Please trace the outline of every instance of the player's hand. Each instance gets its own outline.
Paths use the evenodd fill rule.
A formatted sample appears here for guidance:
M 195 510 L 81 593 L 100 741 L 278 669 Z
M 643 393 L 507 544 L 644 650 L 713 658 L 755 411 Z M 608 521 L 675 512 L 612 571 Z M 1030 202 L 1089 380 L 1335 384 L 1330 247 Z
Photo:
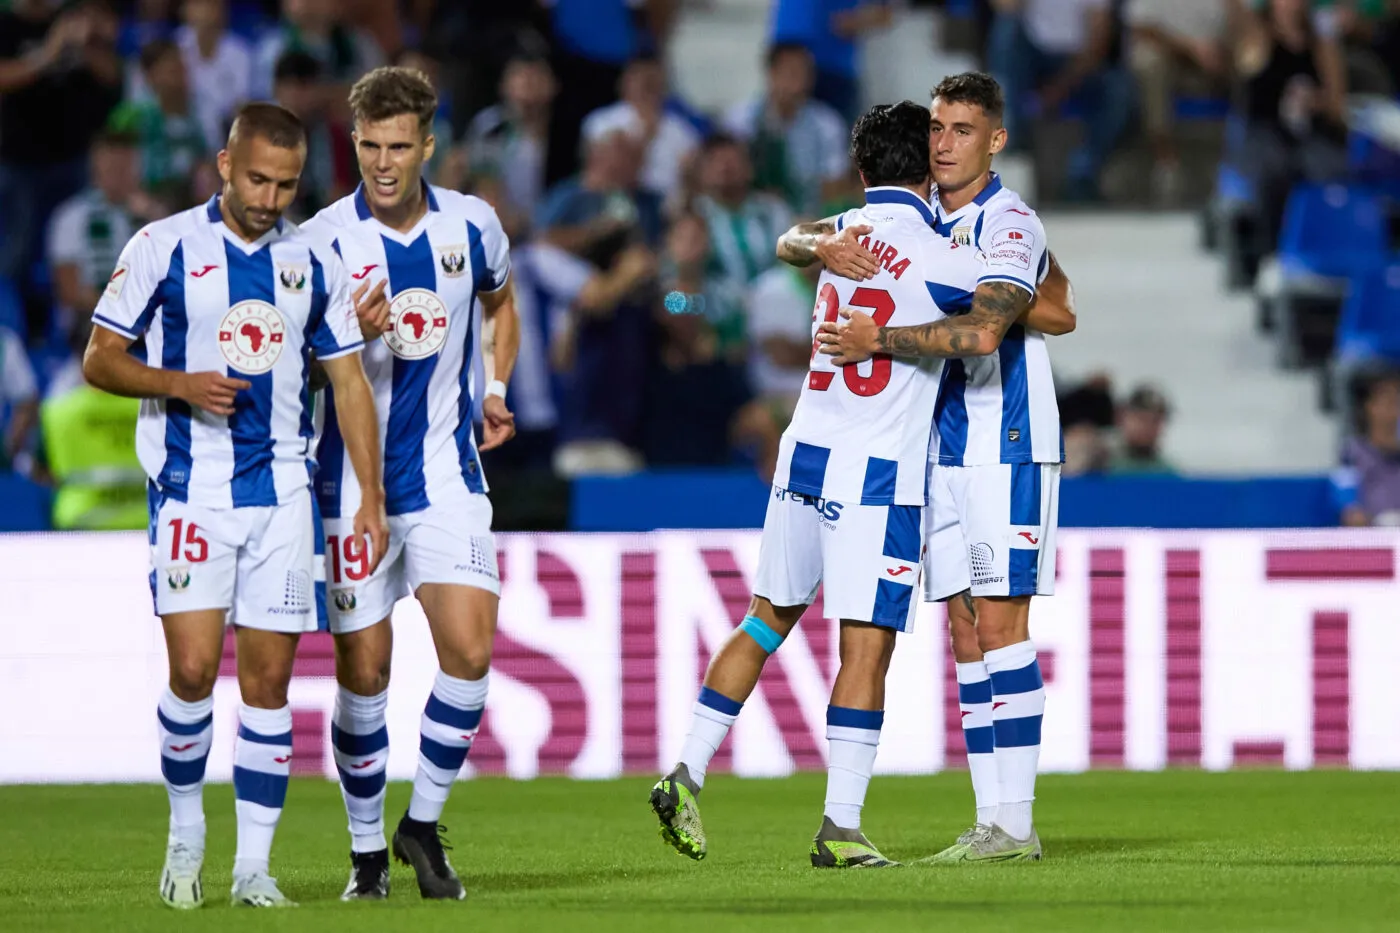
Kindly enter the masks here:
M 389 330 L 390 307 L 386 294 L 387 279 L 381 279 L 371 291 L 369 282 L 362 283 L 352 295 L 352 301 L 363 338 L 367 341 L 372 341 Z
M 873 227 L 866 225 L 854 225 L 846 228 L 836 234 L 823 234 L 816 237 L 814 249 L 817 258 L 827 270 L 836 275 L 856 281 L 867 281 L 881 269 L 877 258 L 860 244 L 860 239 L 873 231 Z
M 487 395 L 483 402 L 483 442 L 479 448 L 484 451 L 499 447 L 515 435 L 514 415 L 507 408 L 504 399 L 495 395 Z
M 368 574 L 373 574 L 380 564 L 389 547 L 389 531 L 383 493 L 369 494 L 362 490 L 360 507 L 353 520 L 353 529 L 356 540 L 360 541 L 360 546 L 369 548 Z
M 231 378 L 220 372 L 180 373 L 172 395 L 214 415 L 227 416 L 234 414 L 235 397 L 239 391 L 251 388 L 251 383 L 242 379 Z
M 878 337 L 879 327 L 868 314 L 844 307 L 839 313 L 844 322 L 822 322 L 817 335 L 820 353 L 833 357 L 833 362 L 839 366 L 854 364 L 870 359 L 878 352 Z

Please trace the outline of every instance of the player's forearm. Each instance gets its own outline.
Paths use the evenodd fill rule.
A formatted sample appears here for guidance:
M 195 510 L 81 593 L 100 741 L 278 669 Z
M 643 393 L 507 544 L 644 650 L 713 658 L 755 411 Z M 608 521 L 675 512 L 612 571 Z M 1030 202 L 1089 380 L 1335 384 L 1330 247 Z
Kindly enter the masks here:
M 181 397 L 181 380 L 185 374 L 181 372 L 150 367 L 140 362 L 122 349 L 90 346 L 83 357 L 83 376 L 89 384 L 112 395 L 137 399 Z
M 1049 273 L 1037 290 L 1036 297 L 1023 318 L 1023 323 L 1030 328 L 1050 336 L 1059 336 L 1073 332 L 1077 325 L 1071 284 L 1053 254 L 1049 254 Z
M 778 241 L 776 255 L 782 261 L 788 264 L 801 267 L 810 265 L 817 260 L 818 237 L 835 234 L 836 230 L 834 219 L 826 219 L 816 222 L 797 224 L 781 235 Z
M 492 349 L 493 371 L 493 379 L 509 384 L 520 346 L 520 330 L 518 313 L 511 296 L 507 296 L 503 302 L 488 314 L 494 326 L 494 340 Z
M 967 314 L 921 325 L 879 328 L 877 340 L 878 352 L 906 358 L 934 358 L 986 356 L 996 351 L 1007 331 L 1025 313 L 1031 302 L 1031 294 L 1024 289 L 1007 282 L 993 282 L 979 285 L 974 293 L 972 308 Z
M 335 393 L 337 418 L 347 453 L 361 490 L 362 500 L 384 497 L 378 422 L 372 391 L 357 357 L 341 357 L 325 366 Z M 354 368 L 333 365 L 347 359 L 354 359 Z

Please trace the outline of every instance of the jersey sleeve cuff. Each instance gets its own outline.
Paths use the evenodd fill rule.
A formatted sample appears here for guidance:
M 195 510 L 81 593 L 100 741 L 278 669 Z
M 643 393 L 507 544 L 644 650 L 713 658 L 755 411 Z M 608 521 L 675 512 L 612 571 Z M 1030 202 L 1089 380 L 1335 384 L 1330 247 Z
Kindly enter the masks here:
M 509 281 L 512 268 L 511 264 L 508 263 L 500 276 L 498 283 L 489 288 L 480 289 L 480 294 L 494 294 L 500 292 L 506 285 Z
M 317 359 L 321 361 L 333 360 L 338 358 L 363 351 L 365 345 L 363 339 L 353 344 L 341 348 L 331 353 L 323 354 L 317 351 Z
M 1034 298 L 1037 293 L 1036 287 L 1024 281 L 1013 276 L 995 275 L 982 277 L 978 281 L 978 285 L 989 283 L 1002 282 L 1015 285 L 1025 290 Z
M 134 332 L 127 327 L 107 317 L 95 313 L 92 318 L 94 323 L 100 325 L 109 330 L 117 333 L 132 340 L 136 340 L 140 339 L 140 335 Z

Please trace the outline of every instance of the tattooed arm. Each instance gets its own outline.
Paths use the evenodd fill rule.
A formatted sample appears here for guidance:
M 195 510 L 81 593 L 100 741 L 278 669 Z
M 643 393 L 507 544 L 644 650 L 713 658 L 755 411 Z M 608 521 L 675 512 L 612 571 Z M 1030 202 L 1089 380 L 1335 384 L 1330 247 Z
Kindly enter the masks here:
M 907 358 L 936 357 L 972 357 L 989 355 L 997 350 L 1005 334 L 1029 308 L 1033 296 L 1018 285 L 998 281 L 979 284 L 974 292 L 971 310 L 966 314 L 921 325 L 879 328 L 867 314 L 842 309 L 843 323 L 823 323 L 818 334 L 821 352 L 832 357 L 838 366 L 863 361 L 878 353 Z
M 832 273 L 857 281 L 864 281 L 874 276 L 880 269 L 879 263 L 859 242 L 874 229 L 865 225 L 854 225 L 837 233 L 835 216 L 814 222 L 798 224 L 792 227 L 779 238 L 776 253 L 780 260 L 794 266 L 806 266 L 819 261 Z

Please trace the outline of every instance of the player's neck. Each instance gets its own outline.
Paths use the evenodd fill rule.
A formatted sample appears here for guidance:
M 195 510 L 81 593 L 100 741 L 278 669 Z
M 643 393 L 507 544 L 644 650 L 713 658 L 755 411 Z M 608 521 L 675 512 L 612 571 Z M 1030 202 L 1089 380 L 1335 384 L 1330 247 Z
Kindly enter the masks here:
M 226 192 L 219 198 L 219 209 L 224 225 L 238 237 L 245 242 L 252 243 L 262 237 L 266 232 L 254 235 L 244 229 L 229 209 L 229 200 Z
M 990 168 L 974 181 L 958 189 L 950 191 L 941 187 L 939 189 L 939 203 L 947 213 L 954 213 L 973 201 L 991 182 L 992 173 Z
M 424 193 L 424 185 L 420 180 L 412 194 L 396 207 L 386 208 L 369 202 L 370 212 L 381 224 L 400 233 L 406 233 L 412 230 L 427 212 L 428 207 Z

